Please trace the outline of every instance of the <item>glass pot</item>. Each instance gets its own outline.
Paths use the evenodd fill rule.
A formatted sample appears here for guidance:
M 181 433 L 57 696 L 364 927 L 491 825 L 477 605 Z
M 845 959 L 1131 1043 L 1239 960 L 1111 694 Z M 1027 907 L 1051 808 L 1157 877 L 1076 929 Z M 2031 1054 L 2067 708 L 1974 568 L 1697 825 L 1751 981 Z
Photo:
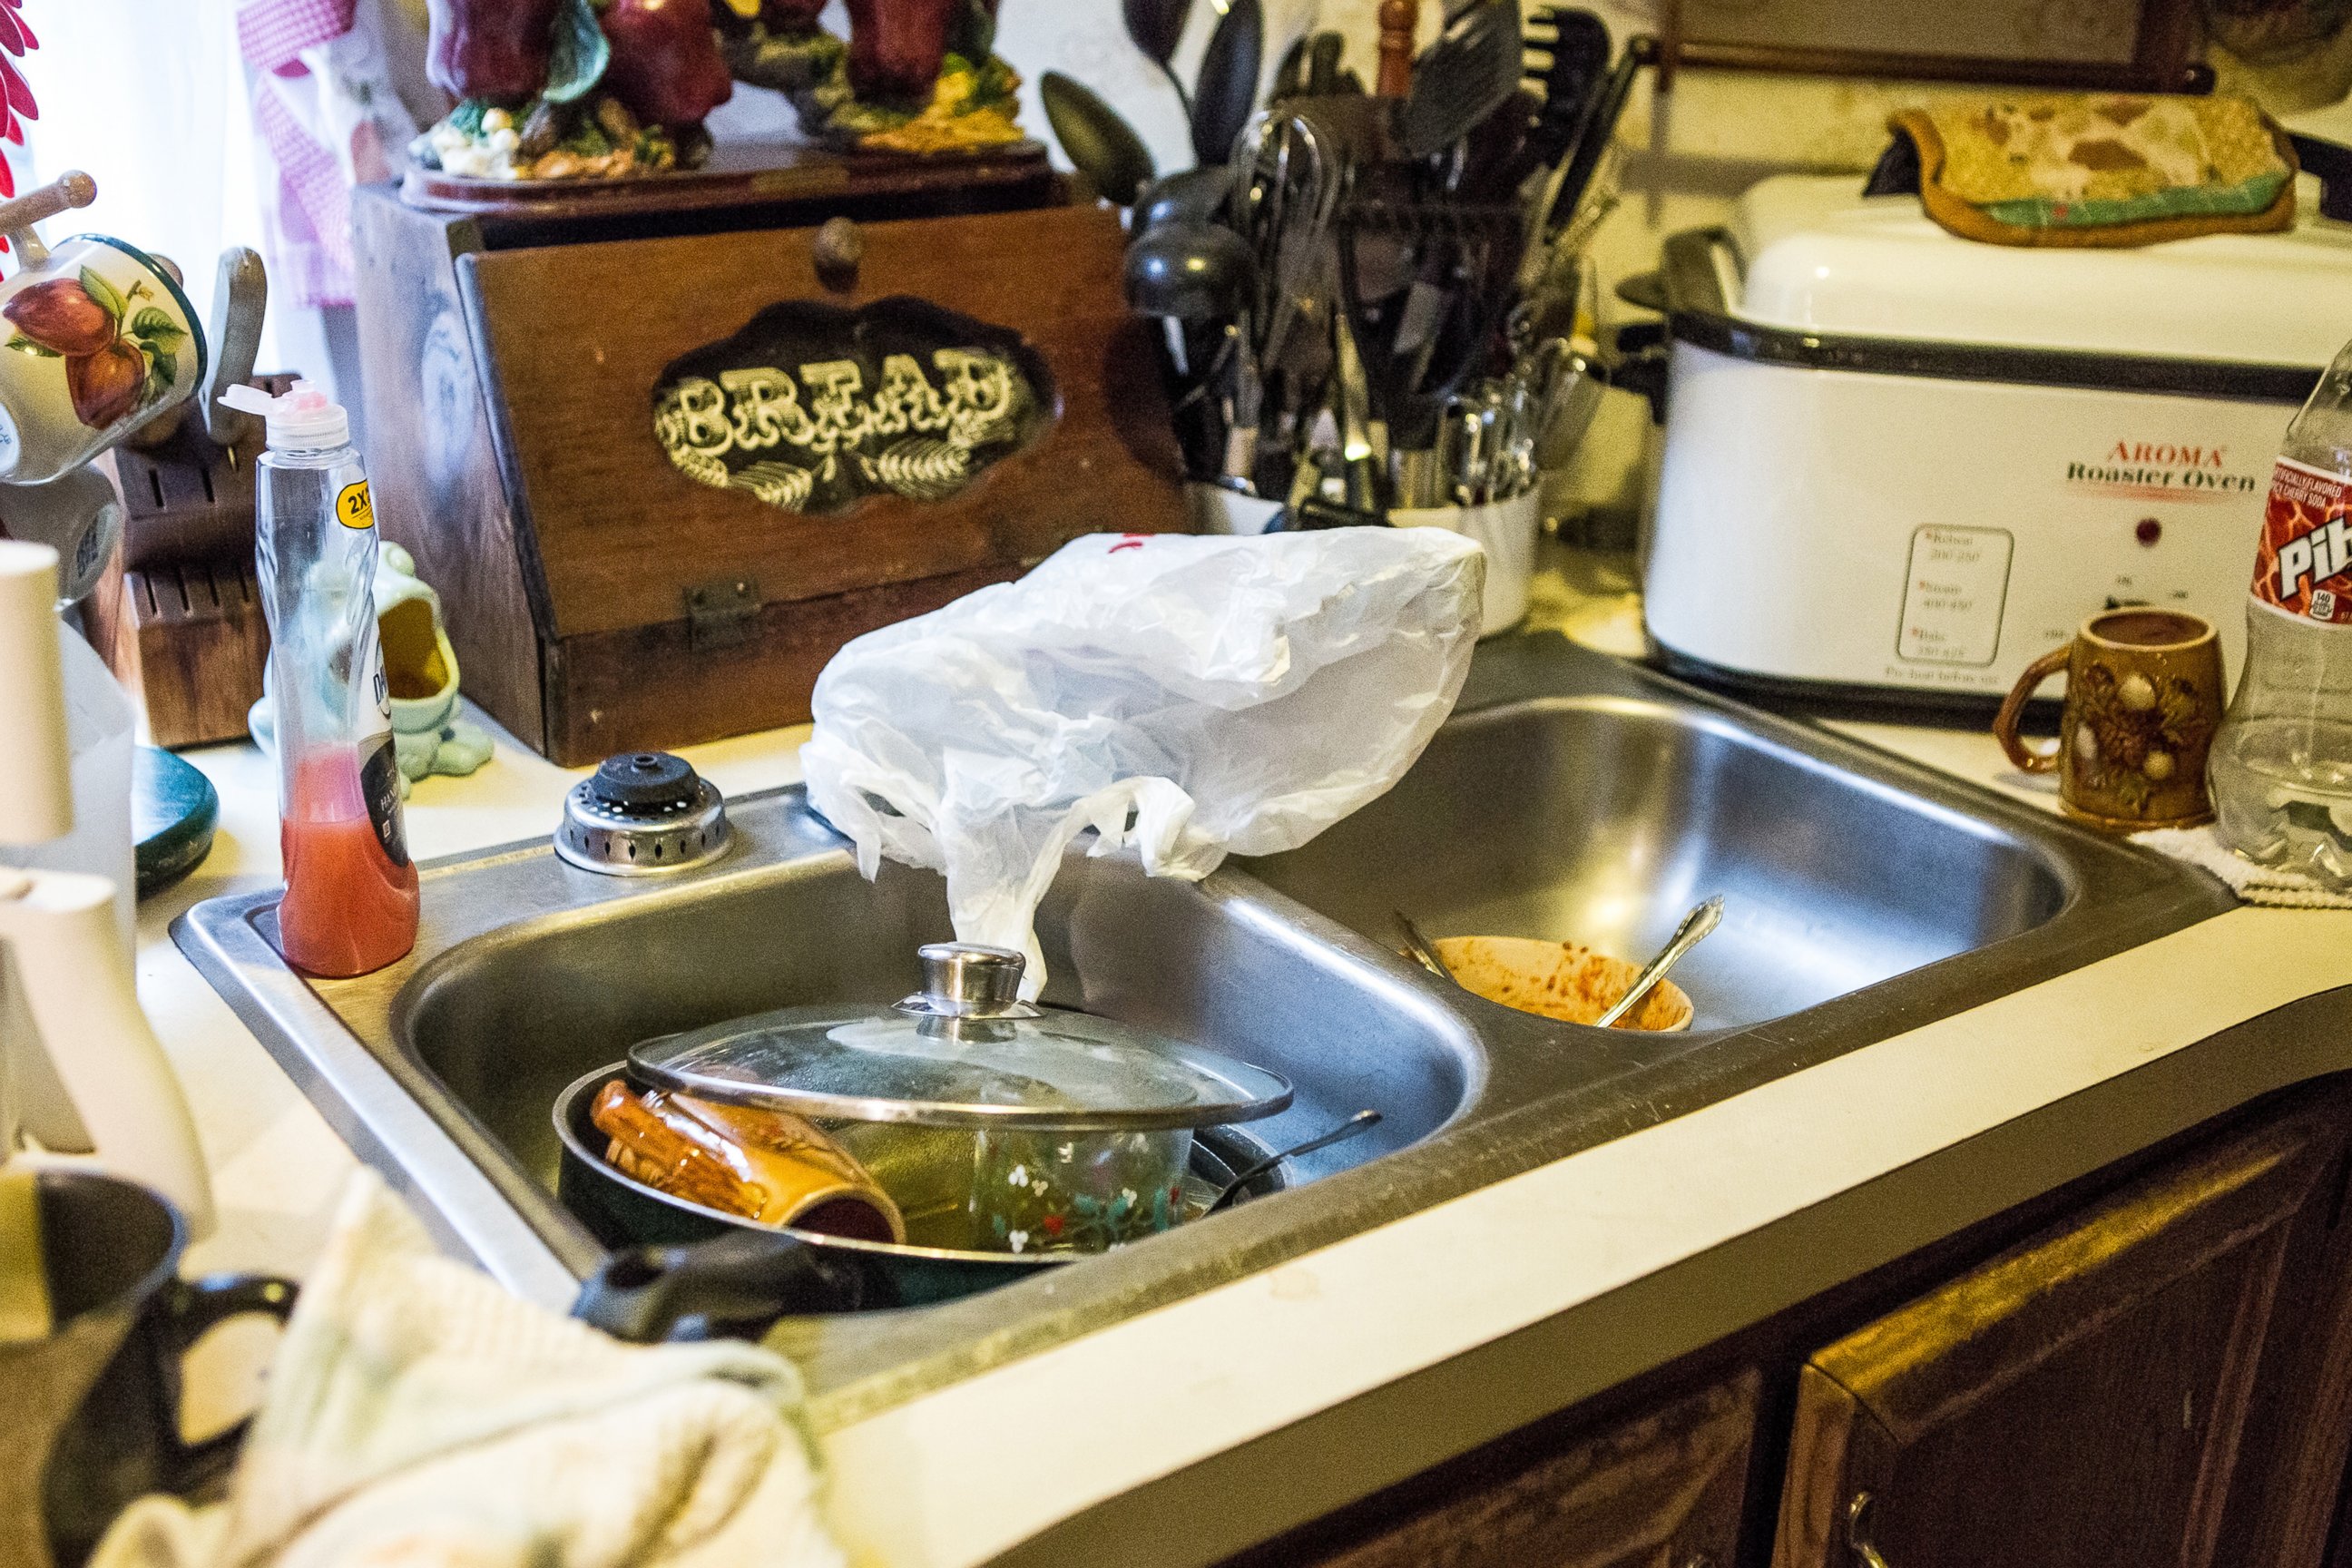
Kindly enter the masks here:
M 975 944 L 942 943 L 921 948 L 925 989 L 889 1007 L 853 1005 L 790 1008 L 642 1043 L 629 1054 L 632 1072 L 655 1086 L 727 1103 L 786 1110 L 819 1121 L 856 1156 L 903 1211 L 909 1243 L 966 1250 L 1016 1252 L 1097 1251 L 1167 1229 L 1183 1217 L 1183 1183 L 1196 1128 L 1273 1116 L 1289 1105 L 1292 1087 L 1276 1073 L 1104 1018 L 1020 1002 L 1021 954 Z

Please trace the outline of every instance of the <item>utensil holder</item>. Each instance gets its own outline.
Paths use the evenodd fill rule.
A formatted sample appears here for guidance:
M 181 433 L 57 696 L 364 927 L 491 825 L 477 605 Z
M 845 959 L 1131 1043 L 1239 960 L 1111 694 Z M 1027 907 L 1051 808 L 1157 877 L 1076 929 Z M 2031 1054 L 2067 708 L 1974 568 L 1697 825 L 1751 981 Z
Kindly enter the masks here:
M 1436 526 L 1469 537 L 1480 545 L 1487 563 L 1480 632 L 1482 637 L 1493 637 L 1516 626 L 1527 614 L 1541 520 L 1540 491 L 1532 489 L 1507 500 L 1477 506 L 1396 510 L 1388 514 L 1394 527 Z
M 1189 481 L 1184 488 L 1190 525 L 1194 531 L 1205 534 L 1254 535 L 1266 533 L 1286 510 L 1281 499 L 1253 496 L 1215 485 Z

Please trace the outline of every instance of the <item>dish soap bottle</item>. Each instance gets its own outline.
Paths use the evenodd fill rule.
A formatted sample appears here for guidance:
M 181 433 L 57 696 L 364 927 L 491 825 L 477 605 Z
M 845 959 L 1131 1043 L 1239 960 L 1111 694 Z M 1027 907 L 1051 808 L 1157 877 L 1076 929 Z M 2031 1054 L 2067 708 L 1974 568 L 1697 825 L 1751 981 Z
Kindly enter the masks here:
M 2209 773 L 2221 842 L 2259 864 L 2303 872 L 2333 890 L 2352 889 L 2352 344 L 2335 359 L 2290 427 L 2269 489 L 2250 593 L 2246 662 L 2211 750 Z
M 378 542 L 367 479 L 350 437 L 347 413 L 309 382 L 297 382 L 290 392 L 275 398 L 249 386 L 231 386 L 223 400 L 267 418 L 267 446 L 257 472 L 257 574 L 271 637 L 270 683 L 276 702 L 282 854 L 286 889 L 278 912 L 278 948 L 289 963 L 315 976 L 345 977 L 372 972 L 397 960 L 413 947 L 418 922 L 418 878 L 406 851 L 401 816 L 400 782 L 373 595 Z

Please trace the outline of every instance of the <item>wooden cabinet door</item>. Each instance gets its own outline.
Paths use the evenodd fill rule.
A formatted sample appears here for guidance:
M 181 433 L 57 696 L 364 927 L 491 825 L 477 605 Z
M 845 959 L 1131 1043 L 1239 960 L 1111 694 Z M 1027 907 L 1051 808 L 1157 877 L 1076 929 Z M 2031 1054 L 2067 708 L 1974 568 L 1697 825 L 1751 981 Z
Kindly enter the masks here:
M 2045 1568 L 2212 1568 L 2255 1390 L 2267 1342 L 2326 1332 L 2326 1323 L 2273 1325 L 2273 1308 L 2304 1237 L 2332 1226 L 2338 1136 L 2330 1119 L 2315 1115 L 2277 1121 L 2147 1177 L 2095 1207 L 1819 1352 L 1802 1367 L 1773 1561 L 1777 1568 L 1977 1568 L 2002 1563 Z
M 1531 1457 L 1511 1439 L 1441 1468 L 1444 1489 L 1433 1497 L 1414 1481 L 1234 1560 L 1225 1568 L 1733 1568 L 1758 1405 L 1759 1376 L 1752 1371 Z

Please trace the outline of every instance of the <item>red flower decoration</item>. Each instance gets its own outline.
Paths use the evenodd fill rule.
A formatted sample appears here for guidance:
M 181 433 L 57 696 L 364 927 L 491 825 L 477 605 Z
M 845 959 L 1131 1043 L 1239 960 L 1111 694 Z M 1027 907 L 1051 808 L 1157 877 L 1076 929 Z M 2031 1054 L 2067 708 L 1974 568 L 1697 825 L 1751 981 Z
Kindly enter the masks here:
M 12 56 L 20 58 L 38 46 L 37 38 L 18 15 L 23 0 L 0 0 L 0 142 L 24 145 L 23 121 L 38 118 L 37 103 L 26 80 Z M 13 168 L 4 151 L 0 153 L 0 197 L 13 197 L 16 191 Z M 5 237 L 0 237 L 0 254 L 9 249 Z

